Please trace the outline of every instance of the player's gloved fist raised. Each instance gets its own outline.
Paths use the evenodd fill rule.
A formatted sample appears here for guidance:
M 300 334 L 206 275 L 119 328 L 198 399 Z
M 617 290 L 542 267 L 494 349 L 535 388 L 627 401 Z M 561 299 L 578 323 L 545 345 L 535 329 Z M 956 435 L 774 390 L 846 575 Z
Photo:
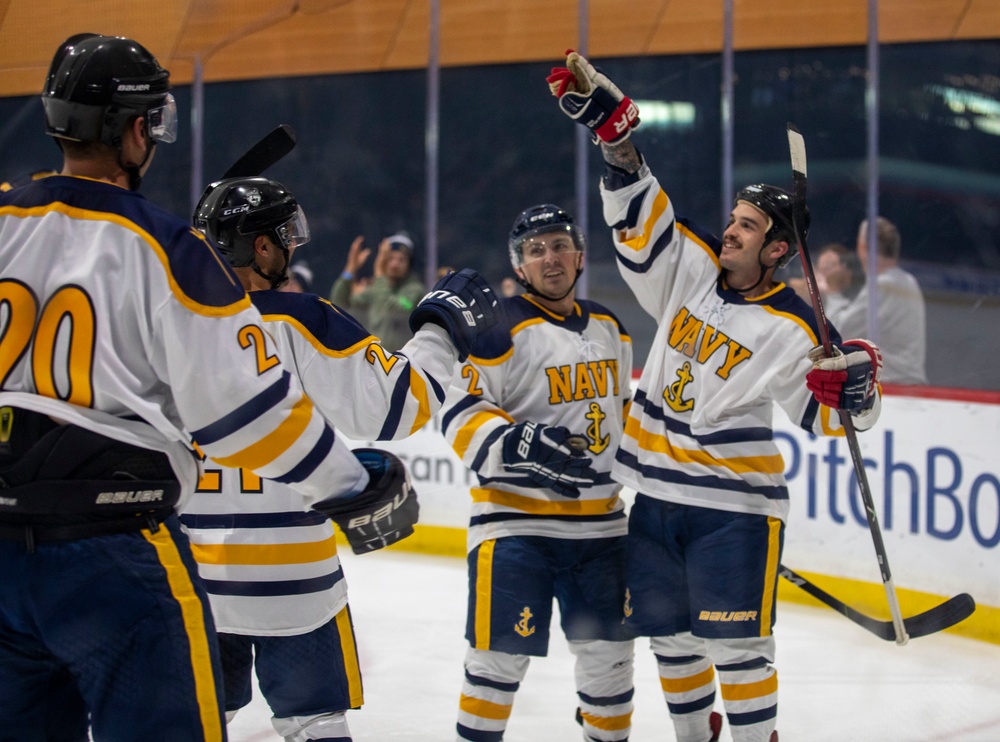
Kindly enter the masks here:
M 446 330 L 459 353 L 459 362 L 467 358 L 476 339 L 497 322 L 497 296 L 486 280 L 475 271 L 467 268 L 457 272 L 452 272 L 441 278 L 414 309 L 409 318 L 409 326 L 414 333 L 426 322 L 436 323 Z
M 416 493 L 411 487 L 408 474 L 402 461 L 391 453 L 377 449 L 360 448 L 352 451 L 371 476 L 368 486 L 362 493 L 351 496 L 340 496 L 321 501 L 313 505 L 314 509 L 332 519 L 345 534 L 354 553 L 361 554 L 380 549 L 413 534 L 413 525 L 418 521 L 419 509 Z
M 640 123 L 638 107 L 613 82 L 575 51 L 568 49 L 566 67 L 554 67 L 547 79 L 552 94 L 558 98 L 560 109 L 576 122 L 589 128 L 595 145 L 602 141 L 611 144 L 623 142 Z
M 509 426 L 504 435 L 502 456 L 503 466 L 509 472 L 525 475 L 534 485 L 551 489 L 563 496 L 575 498 L 580 496 L 579 488 L 594 486 L 599 473 L 593 468 L 591 459 L 583 453 L 587 446 L 587 438 L 572 433 L 564 427 L 548 426 L 531 422 L 523 422 Z
M 822 346 L 815 347 L 807 354 L 813 365 L 806 378 L 807 386 L 819 403 L 829 407 L 856 413 L 870 409 L 873 405 L 882 373 L 882 355 L 880 349 L 868 340 L 854 339 L 833 347 L 833 357 L 826 357 Z

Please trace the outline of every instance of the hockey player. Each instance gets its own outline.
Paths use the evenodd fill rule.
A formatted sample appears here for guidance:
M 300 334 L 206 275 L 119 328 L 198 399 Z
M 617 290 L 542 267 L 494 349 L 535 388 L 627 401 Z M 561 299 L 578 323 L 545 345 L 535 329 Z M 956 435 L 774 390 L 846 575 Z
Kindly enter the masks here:
M 832 407 L 849 411 L 858 430 L 870 429 L 879 416 L 881 354 L 872 343 L 860 339 L 842 343 L 834 330 L 837 357 L 824 359 L 812 310 L 788 287 L 774 280 L 774 270 L 796 255 L 790 196 L 770 185 L 750 185 L 738 193 L 721 241 L 674 214 L 675 209 L 628 136 L 638 122 L 638 109 L 612 82 L 573 51 L 564 67 L 554 68 L 548 82 L 564 113 L 590 128 L 607 164 L 600 190 L 621 273 L 643 308 L 659 323 L 637 390 L 613 470 L 614 479 L 638 491 L 629 518 L 626 624 L 650 639 L 678 742 L 717 740 L 722 720 L 713 710 L 716 670 L 734 742 L 776 742 L 777 678 L 773 663 L 776 582 L 788 505 L 783 462 L 770 429 L 775 402 L 795 423 L 818 435 L 844 434 Z
M 191 437 L 215 460 L 285 482 L 310 504 L 337 492 L 346 498 L 368 488 L 369 474 L 303 393 L 298 378 L 283 365 L 257 311 L 218 255 L 190 225 L 145 200 L 137 191 L 158 144 L 175 140 L 177 119 L 167 71 L 136 41 L 87 33 L 69 38 L 55 53 L 42 96 L 47 131 L 64 153 L 62 171 L 0 194 L 0 593 L 0 735 L 5 739 L 86 740 L 89 727 L 93 740 L 225 740 L 217 644 L 208 601 L 175 511 L 193 492 L 200 476 Z M 356 500 L 359 515 L 370 512 Z
M 557 205 L 543 204 L 525 210 L 515 220 L 508 243 L 511 265 L 527 293 L 502 300 L 502 322 L 477 341 L 450 394 L 443 420 L 444 435 L 464 463 L 478 475 L 479 485 L 471 490 L 473 504 L 468 537 L 469 598 L 466 631 L 468 643 L 457 727 L 458 739 L 480 742 L 502 740 L 517 689 L 532 658 L 547 655 L 554 598 L 558 601 L 563 631 L 576 658 L 577 714 L 585 740 L 626 740 L 630 730 L 633 688 L 633 640 L 622 624 L 626 520 L 618 486 L 609 476 L 631 394 L 632 345 L 626 330 L 609 310 L 593 302 L 575 299 L 575 285 L 584 265 L 585 238 L 571 216 Z
M 362 679 L 356 655 L 345 582 L 331 522 L 317 513 L 303 512 L 301 497 L 278 482 L 263 481 L 240 470 L 218 468 L 209 462 L 201 487 L 181 517 L 192 538 L 194 555 L 207 587 L 218 629 L 225 678 L 227 715 L 230 719 L 251 700 L 251 673 L 255 666 L 260 688 L 274 714 L 273 728 L 289 742 L 351 739 L 345 711 L 362 706 Z M 209 186 L 196 209 L 194 222 L 216 245 L 263 316 L 266 328 L 283 357 L 293 360 L 301 384 L 327 419 L 351 438 L 387 440 L 407 437 L 425 424 L 440 407 L 455 370 L 477 334 L 493 324 L 495 299 L 488 285 L 470 270 L 447 276 L 411 311 L 412 338 L 396 354 L 388 351 L 352 317 L 318 295 L 281 292 L 293 254 L 310 239 L 306 218 L 292 193 L 278 182 L 259 177 L 227 179 Z M 339 521 L 356 553 L 378 549 L 411 534 L 418 510 L 414 492 L 404 499 L 387 503 L 385 516 L 373 515 L 370 523 Z M 245 508 L 246 492 L 254 492 L 252 511 Z

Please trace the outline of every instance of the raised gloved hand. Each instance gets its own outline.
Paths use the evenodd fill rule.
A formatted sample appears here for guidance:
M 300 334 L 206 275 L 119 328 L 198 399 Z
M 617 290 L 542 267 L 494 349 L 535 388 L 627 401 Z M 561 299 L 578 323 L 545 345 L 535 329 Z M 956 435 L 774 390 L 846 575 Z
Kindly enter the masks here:
M 391 453 L 378 449 L 360 448 L 352 451 L 370 475 L 369 486 L 358 495 L 334 497 L 314 504 L 313 508 L 332 519 L 345 534 L 354 553 L 361 554 L 380 549 L 413 534 L 413 524 L 418 521 L 419 509 L 416 493 L 411 487 L 407 471 L 401 460 Z
M 497 322 L 497 298 L 488 282 L 472 269 L 464 269 L 456 273 L 452 272 L 441 278 L 423 298 L 409 317 L 409 326 L 414 333 L 426 322 L 433 322 L 443 327 L 449 334 L 459 353 L 459 361 L 465 361 L 476 339 Z
M 807 386 L 818 402 L 832 408 L 857 413 L 870 409 L 873 405 L 882 373 L 882 355 L 880 349 L 868 340 L 854 339 L 833 347 L 833 357 L 826 357 L 822 346 L 817 346 L 808 353 L 808 357 L 813 363 L 813 368 L 806 375 Z
M 526 476 L 537 486 L 551 489 L 566 497 L 576 498 L 580 496 L 579 488 L 593 486 L 599 473 L 592 467 L 592 460 L 582 452 L 588 447 L 586 437 L 571 434 L 569 430 L 563 427 L 548 426 L 531 422 L 522 422 L 508 427 L 503 438 L 502 462 L 505 470 Z
M 552 94 L 557 97 L 562 111 L 576 122 L 589 128 L 595 144 L 602 142 L 613 144 L 623 142 L 640 123 L 638 107 L 608 78 L 595 68 L 583 57 L 572 50 L 567 50 L 566 67 L 554 67 L 547 79 Z

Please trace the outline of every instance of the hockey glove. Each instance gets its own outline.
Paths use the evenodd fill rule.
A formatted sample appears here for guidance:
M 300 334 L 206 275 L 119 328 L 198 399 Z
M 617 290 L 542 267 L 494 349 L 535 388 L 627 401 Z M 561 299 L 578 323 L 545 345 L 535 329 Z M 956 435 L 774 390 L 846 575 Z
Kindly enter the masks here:
M 565 427 L 548 426 L 531 422 L 523 422 L 509 426 L 504 435 L 502 457 L 504 469 L 512 473 L 523 474 L 537 486 L 551 489 L 561 495 L 573 498 L 580 497 L 579 487 L 594 486 L 598 474 L 592 465 L 592 460 L 582 452 L 587 446 L 586 437 L 571 434 Z
M 612 144 L 623 142 L 640 123 L 638 108 L 632 100 L 623 94 L 619 88 L 584 58 L 573 50 L 567 50 L 567 67 L 554 67 L 547 79 L 552 94 L 557 97 L 562 111 L 576 122 L 589 128 L 595 145 L 601 142 Z
M 376 449 L 360 448 L 352 451 L 369 473 L 370 481 L 366 490 L 354 496 L 330 498 L 314 504 L 313 508 L 332 519 L 345 534 L 355 554 L 361 554 L 380 549 L 412 535 L 414 524 L 418 521 L 419 509 L 416 493 L 412 488 L 403 462 L 391 453 Z
M 497 302 L 496 295 L 485 279 L 472 269 L 464 269 L 456 273 L 451 272 L 439 280 L 430 292 L 425 295 L 409 317 L 409 327 L 414 333 L 426 322 L 436 323 L 446 330 L 459 353 L 459 361 L 465 361 L 476 339 L 497 322 Z
M 807 353 L 814 367 L 806 375 L 807 386 L 819 403 L 835 409 L 846 410 L 855 414 L 869 409 L 873 406 L 882 371 L 882 357 L 880 349 L 868 340 L 854 339 L 834 347 L 833 357 L 826 357 L 822 346 L 818 346 Z

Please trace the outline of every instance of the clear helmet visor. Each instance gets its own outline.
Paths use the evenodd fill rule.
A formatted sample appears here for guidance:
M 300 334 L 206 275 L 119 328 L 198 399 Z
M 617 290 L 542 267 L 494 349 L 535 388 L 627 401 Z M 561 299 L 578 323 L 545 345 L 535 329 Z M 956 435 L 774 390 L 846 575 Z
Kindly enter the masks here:
M 514 267 L 519 267 L 551 256 L 556 258 L 573 256 L 583 252 L 580 231 L 575 225 L 564 225 L 555 227 L 549 226 L 527 234 L 517 241 L 512 252 L 518 259 Z
M 286 222 L 279 226 L 274 230 L 282 246 L 287 249 L 300 247 L 310 241 L 310 232 L 307 219 L 301 207 L 298 205 L 295 215 Z
M 149 130 L 150 138 L 158 142 L 171 143 L 176 142 L 178 124 L 176 104 L 172 95 L 168 93 L 165 98 L 163 104 L 148 110 L 146 116 Z

